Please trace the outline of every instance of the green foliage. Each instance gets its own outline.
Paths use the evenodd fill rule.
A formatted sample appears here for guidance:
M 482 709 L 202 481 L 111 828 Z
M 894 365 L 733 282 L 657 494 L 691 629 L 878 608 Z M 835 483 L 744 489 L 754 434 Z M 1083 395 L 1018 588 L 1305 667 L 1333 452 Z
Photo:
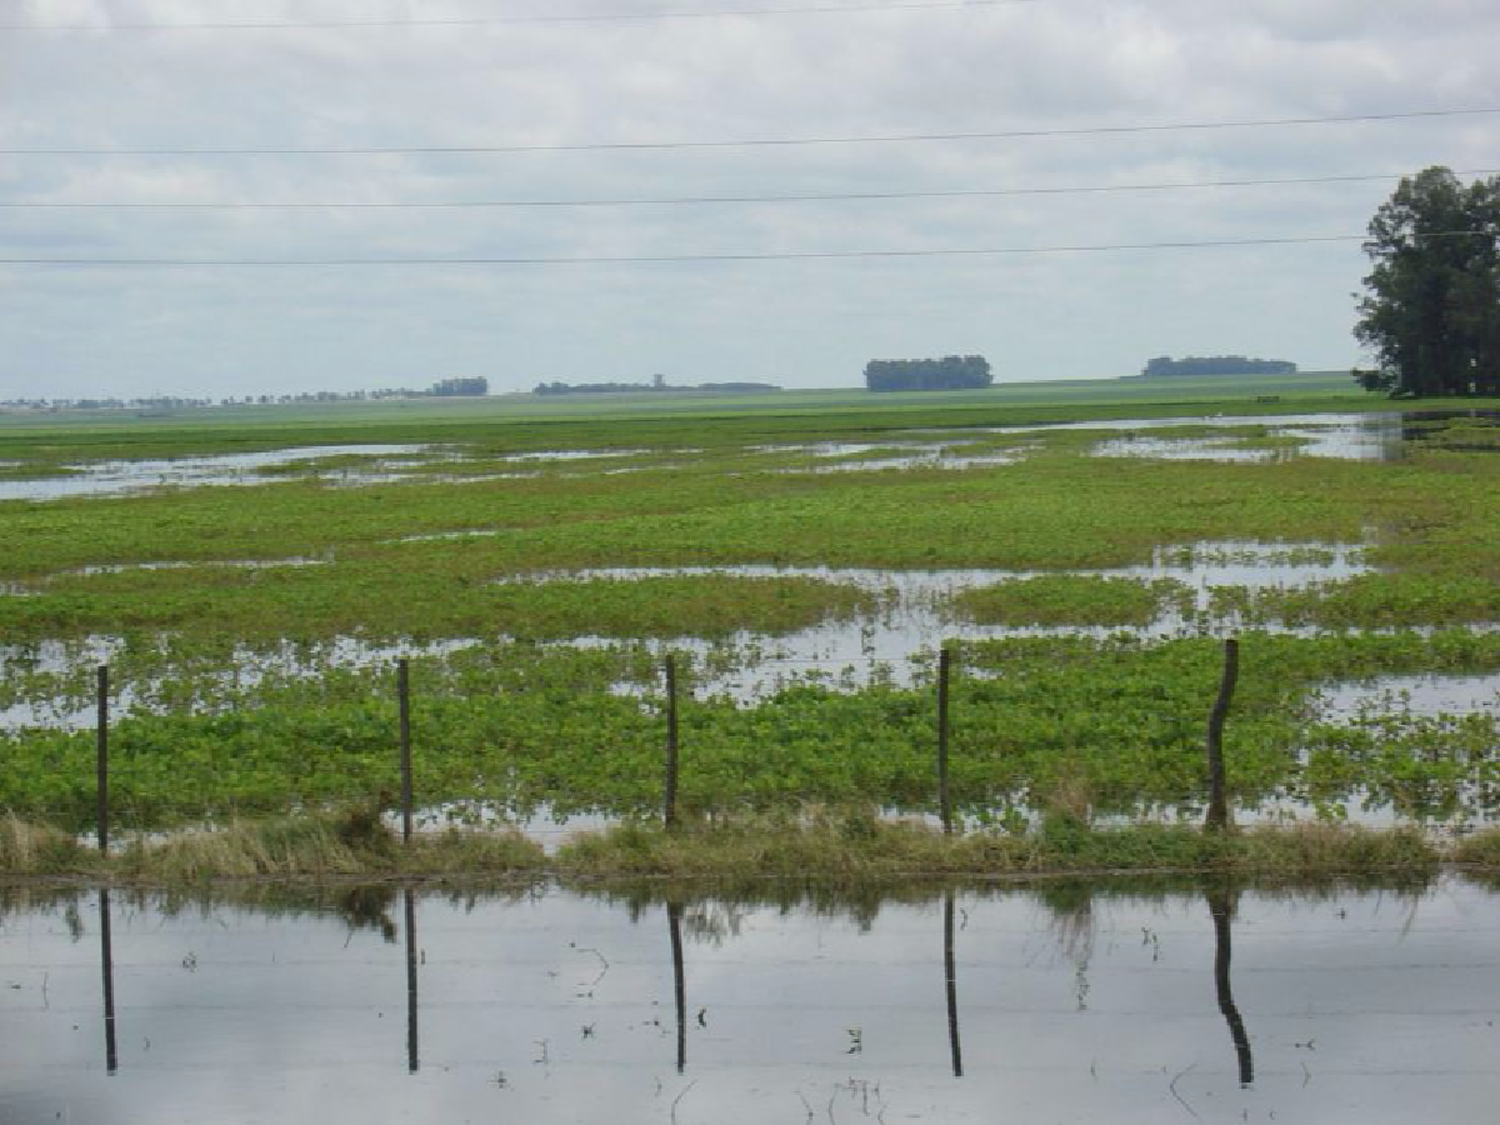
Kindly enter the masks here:
M 986 624 L 1037 625 L 1083 624 L 1116 626 L 1148 624 L 1169 608 L 1185 615 L 1192 607 L 1191 592 L 1182 583 L 1172 580 L 1155 581 L 1089 576 L 1057 575 L 1028 578 L 961 592 L 955 600 L 957 606 L 978 622 Z
M 1197 817 L 1205 799 L 1204 728 L 1219 676 L 1221 645 L 1208 637 L 1146 643 L 1122 637 L 1022 637 L 957 646 L 952 694 L 951 794 L 971 822 L 1023 828 L 1039 815 L 1086 824 L 1111 816 Z M 123 828 L 146 828 L 370 800 L 397 788 L 396 709 L 390 667 L 359 669 L 333 664 L 337 649 L 309 648 L 291 665 L 282 651 L 240 682 L 223 677 L 222 649 L 182 642 L 169 652 L 144 646 L 115 660 L 117 686 L 143 701 L 113 726 L 111 787 L 115 821 Z M 501 643 L 412 658 L 416 798 L 421 807 L 492 808 L 511 815 L 654 815 L 660 808 L 665 731 L 659 663 L 632 645 L 576 649 Z M 1474 816 L 1500 803 L 1500 730 L 1492 715 L 1319 720 L 1312 703 L 1324 683 L 1389 674 L 1500 669 L 1500 635 L 1455 632 L 1302 637 L 1250 633 L 1242 637 L 1242 674 L 1225 740 L 1232 793 L 1241 809 L 1290 798 L 1335 812 L 1353 800 L 1423 818 Z M 701 690 L 703 676 L 740 666 L 729 651 L 682 661 L 682 807 L 715 815 L 852 801 L 914 811 L 933 811 L 936 718 L 932 683 L 836 688 L 803 676 L 753 705 Z M 29 728 L 0 736 L 0 804 L 80 831 L 93 814 L 93 733 Z M 4 686 L 12 699 L 88 692 L 86 674 L 62 681 L 46 672 L 14 677 Z
M 1448 168 L 1432 167 L 1405 179 L 1371 221 L 1365 250 L 1375 264 L 1365 280 L 1367 295 L 1361 298 L 1356 337 L 1377 356 L 1377 370 L 1358 373 L 1364 387 L 1397 395 L 1486 395 L 1500 392 L 1500 176 L 1463 185 Z

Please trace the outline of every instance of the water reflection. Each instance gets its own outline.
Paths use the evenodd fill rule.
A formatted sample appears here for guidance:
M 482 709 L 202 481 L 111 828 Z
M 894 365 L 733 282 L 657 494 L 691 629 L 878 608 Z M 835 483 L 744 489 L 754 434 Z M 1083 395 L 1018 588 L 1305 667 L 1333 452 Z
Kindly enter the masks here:
M 683 905 L 678 901 L 668 902 L 667 911 L 674 986 L 676 1037 L 676 1067 L 678 1075 L 684 1073 L 686 1065 L 686 984 L 683 951 L 682 923 Z
M 1236 1055 L 1241 1086 L 1247 1088 L 1254 1080 L 1254 1063 L 1250 1044 L 1243 1021 L 1234 1000 L 1230 970 L 1232 954 L 1232 922 L 1238 903 L 1238 893 L 1226 885 L 1205 891 L 1214 928 L 1215 938 L 1214 979 L 1218 1005 L 1229 1029 Z
M 958 1015 L 957 978 L 955 956 L 955 913 L 956 905 L 954 893 L 951 889 L 944 895 L 944 962 L 949 1039 L 952 1068 L 955 1077 L 963 1077 L 962 1053 Z
M 108 889 L 100 889 L 99 899 L 100 958 L 102 970 L 103 1003 L 107 1074 L 114 1075 L 118 1069 L 114 983 L 114 974 L 110 898 Z
M 406 982 L 407 1008 L 407 1049 L 409 1073 L 416 1074 L 420 1068 L 419 1058 L 418 995 L 418 954 L 416 930 L 414 893 L 411 887 L 403 888 L 403 901 L 405 928 Z
M 0 892 L 0 1035 L 0 1120 L 153 1121 L 186 1111 L 199 1120 L 323 1119 L 329 1125 L 386 1118 L 665 1121 L 756 1121 L 805 1117 L 801 1104 L 943 1120 L 991 1120 L 997 1109 L 1028 1107 L 1028 1116 L 1151 1122 L 1174 1097 L 1203 1120 L 1383 1121 L 1482 1118 L 1491 1093 L 1497 993 L 1493 935 L 1500 926 L 1500 892 L 1450 875 L 1429 884 L 1265 889 L 1217 880 L 882 887 L 814 891 L 772 886 L 720 898 L 660 886 L 589 894 L 399 890 L 402 943 L 387 942 L 398 890 L 385 886 L 349 894 L 262 888 L 205 898 L 100 893 L 97 942 L 78 943 L 77 890 Z M 398 1022 L 382 1003 L 405 973 L 407 1067 L 391 1065 Z M 115 939 L 124 934 L 129 1033 L 114 1014 Z M 105 1049 L 76 1033 L 81 1010 L 98 1019 L 99 975 L 102 966 Z M 958 941 L 966 943 L 964 1027 L 981 1065 L 966 1065 L 961 1038 Z M 1230 976 L 1237 952 L 1257 1035 L 1254 1047 Z M 943 1006 L 932 989 L 937 928 L 942 928 Z M 714 999 L 691 1014 L 688 989 Z M 129 1083 L 95 1086 L 119 1070 Z

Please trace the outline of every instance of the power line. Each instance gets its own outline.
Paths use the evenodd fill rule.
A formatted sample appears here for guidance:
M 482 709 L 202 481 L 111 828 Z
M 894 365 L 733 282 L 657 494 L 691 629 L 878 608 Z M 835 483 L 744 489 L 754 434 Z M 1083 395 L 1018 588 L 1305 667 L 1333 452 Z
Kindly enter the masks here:
M 1351 115 L 1242 120 L 940 133 L 922 133 L 869 136 L 830 136 L 641 142 L 592 142 L 557 144 L 344 147 L 170 148 L 99 149 L 91 148 L 0 148 L 2 155 L 119 157 L 198 156 L 378 156 L 549 153 L 600 151 L 643 151 L 879 144 L 1074 137 L 1289 127 L 1480 116 L 1500 113 L 1500 106 Z
M 672 264 L 1006 256 L 1345 243 L 1365 241 L 1367 235 L 1327 235 L 1124 243 L 1057 245 L 1033 247 L 900 249 L 747 253 L 554 257 L 531 256 L 434 258 L 395 258 L 391 257 L 279 259 L 96 258 L 0 258 L 0 266 L 39 266 L 109 268 L 297 268 L 547 266 L 634 264 Z M 1425 238 L 1491 237 L 1490 232 L 1478 230 L 1429 232 Z
M 762 8 L 737 8 L 706 11 L 680 10 L 532 16 L 370 19 L 298 21 L 220 21 L 164 24 L 156 23 L 118 23 L 103 25 L 0 24 L 0 31 L 97 33 L 199 31 L 367 29 L 414 27 L 464 27 L 593 24 L 819 15 L 836 15 L 999 8 L 1044 2 L 1038 0 L 905 0 L 894 3 L 818 4 Z
M 59 210 L 119 209 L 124 210 L 403 210 L 538 208 L 592 208 L 721 204 L 725 205 L 930 199 L 949 199 L 1127 193 L 1229 188 L 1383 182 L 1400 179 L 1409 173 L 1373 173 L 1347 175 L 1040 187 L 908 191 L 571 199 L 531 199 L 431 201 L 148 202 L 120 201 L 0 201 L 0 210 L 54 209 Z M 1455 169 L 1457 175 L 1500 175 L 1500 169 Z

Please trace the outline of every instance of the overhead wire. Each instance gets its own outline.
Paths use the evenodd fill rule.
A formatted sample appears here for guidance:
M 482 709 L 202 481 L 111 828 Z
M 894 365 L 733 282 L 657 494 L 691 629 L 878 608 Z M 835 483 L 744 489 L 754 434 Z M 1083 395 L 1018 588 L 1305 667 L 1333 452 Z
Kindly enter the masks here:
M 1057 128 L 899 134 L 681 140 L 675 141 L 618 141 L 468 145 L 309 147 L 233 147 L 211 148 L 155 147 L 125 148 L 51 147 L 0 147 L 0 155 L 21 156 L 153 157 L 246 156 L 387 156 L 639 151 L 865 145 L 1054 138 L 1293 127 L 1500 115 L 1500 107 L 1468 107 L 1344 115 L 1066 127 Z
M 1076 185 L 1037 187 L 850 192 L 560 199 L 506 199 L 426 201 L 360 201 L 338 200 L 264 201 L 82 201 L 0 200 L 0 210 L 80 210 L 103 209 L 136 210 L 403 210 L 646 207 L 914 200 L 1105 194 L 1275 186 L 1295 186 L 1396 181 L 1409 173 L 1369 173 L 1323 176 L 1250 178 L 1198 181 Z M 1500 169 L 1454 169 L 1458 175 L 1500 175 Z
M 84 258 L 0 257 L 0 266 L 27 266 L 170 269 L 219 268 L 352 268 L 511 266 L 565 266 L 635 264 L 681 264 L 1005 256 L 1350 243 L 1366 241 L 1367 235 L 1341 234 L 1123 243 L 1071 244 L 1025 247 L 968 247 L 651 255 L 527 256 L 473 256 L 437 258 L 396 257 L 271 259 L 265 258 Z M 1491 232 L 1480 230 L 1425 232 L 1423 238 L 1493 237 Z
M 841 15 L 994 9 L 1040 3 L 1046 0 L 900 0 L 890 3 L 815 4 L 699 10 L 683 9 L 542 15 L 459 17 L 407 17 L 312 20 L 199 21 L 174 23 L 121 22 L 98 24 L 54 24 L 12 23 L 0 24 L 0 32 L 71 32 L 92 33 L 202 31 L 324 30 L 441 27 L 468 28 L 491 26 L 529 26 L 628 23 L 817 15 Z

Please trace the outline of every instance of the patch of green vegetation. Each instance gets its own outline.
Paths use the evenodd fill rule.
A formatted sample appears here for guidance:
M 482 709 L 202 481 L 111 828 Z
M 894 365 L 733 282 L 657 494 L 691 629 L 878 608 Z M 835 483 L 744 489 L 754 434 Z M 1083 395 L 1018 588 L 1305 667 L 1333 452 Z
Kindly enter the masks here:
M 430 565 L 398 568 L 355 563 L 332 567 L 239 568 L 207 566 L 72 576 L 55 579 L 42 596 L 0 600 L 0 620 L 13 641 L 124 630 L 187 630 L 247 639 L 328 637 L 346 634 L 386 637 L 469 637 L 502 633 L 539 640 L 593 634 L 616 637 L 717 636 L 745 629 L 772 635 L 796 631 L 829 619 L 843 619 L 870 607 L 870 596 L 852 587 L 818 579 L 672 575 L 625 579 L 502 582 L 482 561 L 468 566 L 461 552 Z
M 1251 592 L 1241 589 L 1215 590 L 1215 609 L 1221 613 L 1233 608 L 1247 621 L 1336 629 L 1457 625 L 1472 621 L 1500 621 L 1500 585 L 1487 576 L 1473 574 L 1371 573 L 1305 588 L 1267 588 Z
M 1177 580 L 1144 580 L 1090 576 L 1059 575 L 1039 576 L 963 591 L 954 600 L 959 609 L 981 624 L 1036 625 L 1147 625 L 1169 609 L 1186 615 L 1193 605 L 1191 591 Z
M 1195 818 L 1205 801 L 1204 727 L 1220 673 L 1221 645 L 1209 637 L 1143 643 L 1126 634 L 1114 638 L 1024 637 L 957 645 L 951 696 L 951 791 L 959 811 L 979 823 L 1016 826 L 1052 809 L 1084 819 L 1152 812 Z M 145 645 L 116 655 L 117 688 L 138 700 L 113 725 L 111 793 L 117 823 L 140 828 L 368 799 L 397 785 L 397 718 L 391 669 L 341 666 L 335 649 L 275 650 L 254 663 L 209 644 L 194 658 Z M 415 777 L 419 805 L 477 801 L 522 816 L 541 810 L 638 815 L 660 808 L 665 730 L 660 661 L 644 648 L 488 644 L 412 658 Z M 1241 678 L 1225 740 L 1232 794 L 1240 808 L 1291 798 L 1335 814 L 1350 800 L 1420 818 L 1469 816 L 1500 805 L 1500 729 L 1493 714 L 1438 718 L 1399 714 L 1372 721 L 1318 717 L 1315 693 L 1329 682 L 1392 674 L 1500 669 L 1500 635 L 1456 632 L 1304 637 L 1252 633 L 1241 637 Z M 707 676 L 755 667 L 755 656 L 728 649 L 681 661 L 682 807 L 718 814 L 854 801 L 919 812 L 935 808 L 936 707 L 932 682 L 843 684 L 803 675 L 751 704 L 703 690 Z M 0 735 L 0 805 L 84 829 L 94 810 L 94 738 L 89 730 L 24 729 Z M 17 668 L 0 685 L 0 706 L 63 699 L 88 706 L 90 675 Z M 254 673 L 225 675 L 237 662 Z

